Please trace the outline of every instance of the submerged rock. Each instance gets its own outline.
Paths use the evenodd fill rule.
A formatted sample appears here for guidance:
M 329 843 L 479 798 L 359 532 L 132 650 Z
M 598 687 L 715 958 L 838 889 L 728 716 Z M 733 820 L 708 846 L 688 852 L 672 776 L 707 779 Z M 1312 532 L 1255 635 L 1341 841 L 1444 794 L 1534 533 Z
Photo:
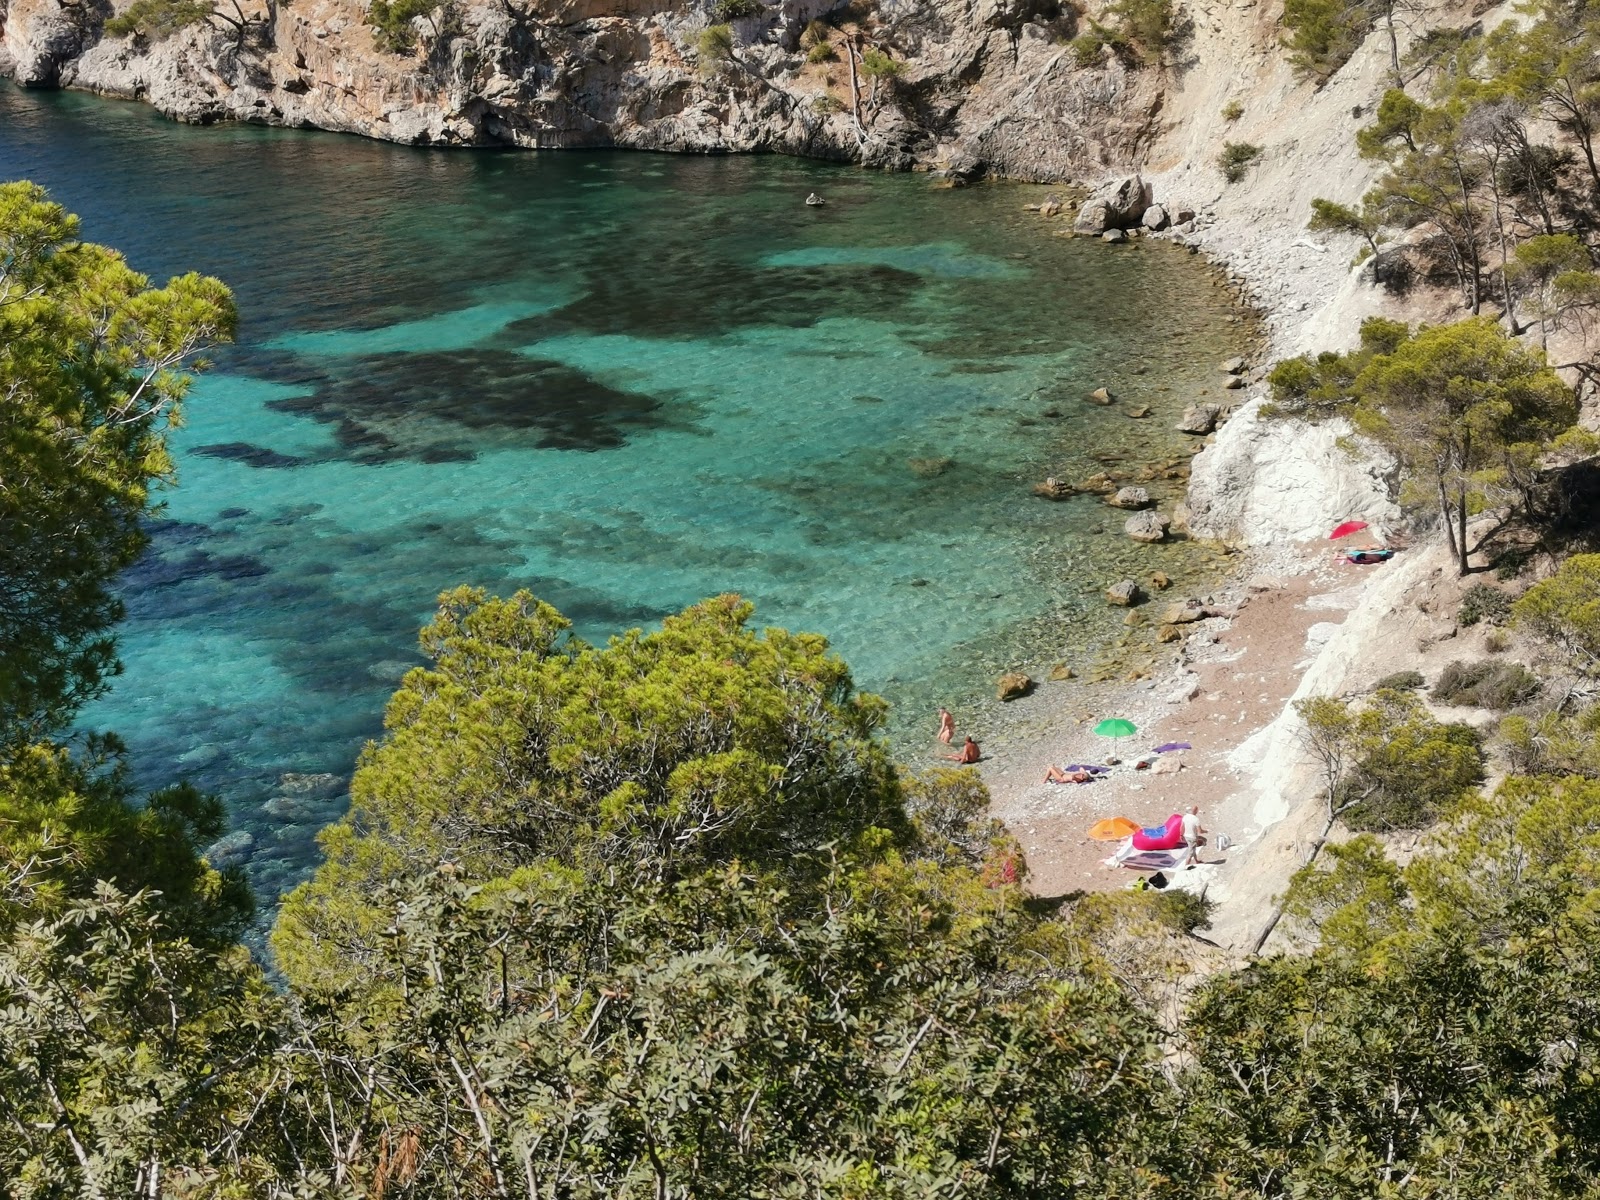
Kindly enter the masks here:
M 1114 398 L 1108 388 L 1102 386 L 1089 393 L 1086 399 L 1090 402 L 1100 406 L 1108 406 L 1114 403 Z
M 996 692 L 997 698 L 1002 701 L 1007 701 L 1024 696 L 1032 690 L 1035 681 L 1022 672 L 1007 672 L 999 677 Z
M 1124 526 L 1124 530 L 1128 537 L 1136 541 L 1146 543 L 1155 543 L 1163 541 L 1170 523 L 1170 519 L 1154 511 L 1140 512 L 1127 520 Z
M 1131 579 L 1125 579 L 1108 587 L 1104 593 L 1107 603 L 1116 606 L 1128 607 L 1136 604 L 1143 598 L 1141 590 L 1135 581 Z
M 279 776 L 278 785 L 283 792 L 296 795 L 318 794 L 323 795 L 330 795 L 338 791 L 340 786 L 340 777 L 331 773 L 305 773 L 287 772 Z
M 1067 681 L 1076 678 L 1076 672 L 1071 666 L 1064 663 L 1054 663 L 1050 669 L 1048 678 L 1053 681 Z
M 244 864 L 252 857 L 255 851 L 255 839 L 249 831 L 240 830 L 228 834 L 219 839 L 206 849 L 203 856 L 214 869 L 223 870 Z
M 1164 572 L 1158 571 L 1151 575 L 1151 584 L 1158 590 L 1164 590 L 1170 586 L 1170 579 Z
M 1035 484 L 1032 489 L 1033 494 L 1048 499 L 1057 501 L 1066 499 L 1075 494 L 1075 487 L 1054 477 L 1048 477 L 1043 482 Z

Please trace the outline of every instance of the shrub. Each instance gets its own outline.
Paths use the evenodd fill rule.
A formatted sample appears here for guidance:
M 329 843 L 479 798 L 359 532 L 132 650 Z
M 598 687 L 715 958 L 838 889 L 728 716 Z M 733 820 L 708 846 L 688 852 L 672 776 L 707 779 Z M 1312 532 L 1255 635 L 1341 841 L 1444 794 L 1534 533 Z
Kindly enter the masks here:
M 1421 688 L 1425 681 L 1423 675 L 1419 672 L 1412 669 L 1391 674 L 1377 681 L 1374 686 L 1373 691 L 1409 691 Z
M 888 54 L 878 49 L 869 47 L 862 52 L 860 69 L 862 74 L 869 79 L 893 79 L 898 77 L 904 72 L 904 63 L 893 58 Z
M 1290 61 L 1294 66 L 1319 81 L 1328 79 L 1348 60 L 1364 39 L 1371 26 L 1370 10 L 1340 0 L 1285 0 L 1282 22 L 1286 32 L 1284 43 L 1291 50 Z
M 1118 44 L 1138 51 L 1138 57 L 1159 59 L 1177 38 L 1178 26 L 1177 14 L 1170 0 L 1119 0 L 1107 8 L 1106 14 L 1113 19 Z
M 1236 183 L 1243 179 L 1246 170 L 1262 153 L 1262 147 L 1248 143 L 1225 142 L 1223 149 L 1218 158 L 1218 165 L 1228 183 Z
M 1491 630 L 1485 637 L 1485 648 L 1492 653 L 1503 653 L 1510 647 L 1510 637 L 1502 630 L 1497 628 Z
M 823 94 L 815 97 L 812 102 L 812 107 L 815 112 L 822 115 L 829 115 L 843 111 L 846 107 L 841 100 L 830 94 Z
M 1075 37 L 1070 44 L 1076 64 L 1079 68 L 1089 68 L 1098 63 L 1102 57 L 1107 42 L 1096 30 Z
M 436 0 L 378 0 L 372 0 L 367 16 L 367 22 L 374 30 L 374 37 L 381 47 L 393 53 L 404 53 L 414 49 L 416 38 L 414 22 L 417 17 L 429 17 L 436 6 Z
M 1222 118 L 1229 123 L 1235 122 L 1241 118 L 1244 113 L 1244 108 L 1241 102 L 1234 100 L 1227 103 L 1221 111 Z
M 719 24 L 760 15 L 766 7 L 758 0 L 717 0 L 712 9 L 713 20 Z
M 733 58 L 734 42 L 732 27 L 726 24 L 716 24 L 708 27 L 700 33 L 697 43 L 696 50 L 701 72 L 708 74 L 715 73 L 722 65 Z
M 1511 600 L 1505 593 L 1487 584 L 1476 583 L 1464 593 L 1458 614 L 1458 623 L 1463 626 L 1472 626 L 1484 621 L 1496 626 L 1504 624 L 1510 618 Z
M 806 58 L 809 63 L 816 64 L 834 60 L 837 56 L 830 43 L 824 40 L 811 45 L 807 51 Z
M 836 57 L 831 41 L 831 28 L 822 20 L 811 20 L 801 36 L 801 45 L 807 52 L 807 60 L 813 64 L 831 60 Z
M 1178 887 L 1170 887 L 1149 893 L 1152 913 L 1156 920 L 1182 934 L 1188 935 L 1210 927 L 1210 917 L 1216 903 L 1201 895 Z
M 1431 694 L 1435 701 L 1454 705 L 1480 707 L 1498 711 L 1506 710 L 1533 698 L 1540 689 L 1540 681 L 1520 663 L 1504 663 L 1487 659 L 1471 664 L 1455 660 L 1445 668 Z

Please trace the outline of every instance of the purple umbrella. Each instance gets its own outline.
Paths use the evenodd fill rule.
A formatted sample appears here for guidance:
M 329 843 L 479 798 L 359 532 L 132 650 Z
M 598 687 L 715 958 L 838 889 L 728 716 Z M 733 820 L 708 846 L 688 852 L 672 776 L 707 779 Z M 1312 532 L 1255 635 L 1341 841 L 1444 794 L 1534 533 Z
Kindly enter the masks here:
M 1188 743 L 1171 742 L 1162 745 L 1155 748 L 1154 752 L 1161 753 L 1192 749 L 1192 745 Z

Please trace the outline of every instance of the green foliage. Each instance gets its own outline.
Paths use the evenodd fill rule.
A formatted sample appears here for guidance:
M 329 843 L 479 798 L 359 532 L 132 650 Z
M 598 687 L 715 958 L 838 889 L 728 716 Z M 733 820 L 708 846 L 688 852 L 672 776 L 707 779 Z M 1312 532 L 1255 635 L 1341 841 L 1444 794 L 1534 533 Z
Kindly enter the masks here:
M 20 922 L 41 919 L 59 910 L 70 898 L 91 895 L 98 882 L 110 881 L 127 893 L 150 891 L 146 904 L 192 940 L 224 944 L 237 936 L 252 910 L 248 889 L 237 873 L 219 874 L 198 859 L 199 850 L 222 832 L 225 818 L 219 801 L 185 784 L 164 789 L 136 804 L 116 743 L 90 738 L 86 755 L 74 756 L 65 748 L 45 743 L 16 747 L 0 758 L 0 864 L 29 865 L 28 909 L 10 911 L 0 903 L 0 935 Z
M 1437 722 L 1412 692 L 1380 691 L 1359 706 L 1332 697 L 1312 697 L 1295 703 L 1304 725 L 1307 745 L 1321 765 L 1330 826 L 1336 817 L 1356 831 L 1422 828 L 1476 787 L 1482 779 L 1483 757 L 1478 734 L 1470 726 Z
M 1411 336 L 1409 328 L 1401 322 L 1377 316 L 1365 318 L 1360 327 L 1358 349 L 1346 354 L 1323 352 L 1315 356 L 1306 355 L 1279 361 L 1268 375 L 1277 415 L 1315 421 L 1348 412 L 1355 404 L 1355 384 L 1364 368 L 1377 356 L 1391 353 Z
M 1392 146 L 1399 142 L 1406 150 L 1417 151 L 1416 137 L 1429 114 L 1423 105 L 1400 88 L 1390 88 L 1384 94 L 1378 106 L 1373 124 L 1360 130 L 1357 135 L 1357 144 L 1365 158 L 1388 158 Z
M 1591 674 L 1600 672 L 1600 553 L 1570 556 L 1554 576 L 1534 585 L 1512 607 L 1513 621 L 1561 650 L 1574 667 Z
M 1331 77 L 1350 57 L 1359 46 L 1371 28 L 1373 18 L 1370 5 L 1348 0 L 1285 0 L 1281 19 L 1287 34 L 1282 39 L 1291 52 L 1289 61 L 1301 71 L 1320 81 Z
M 110 585 L 146 544 L 140 521 L 152 510 L 152 490 L 174 476 L 165 435 L 181 418 L 181 402 L 208 346 L 231 339 L 237 317 L 227 289 L 215 279 L 186 274 L 155 290 L 114 251 L 78 240 L 78 222 L 30 183 L 0 183 L 0 395 L 6 396 L 0 426 L 0 625 L 0 744 L 24 744 L 68 726 L 80 706 L 101 693 L 118 667 L 110 628 L 122 613 Z
M 822 94 L 815 97 L 812 102 L 812 110 L 822 115 L 829 115 L 844 111 L 846 106 L 839 98 L 829 94 Z
M 1129 52 L 1139 61 L 1159 61 L 1177 40 L 1179 31 L 1178 13 L 1171 0 L 1116 0 L 1104 10 L 1113 30 L 1115 44 Z
M 439 7 L 437 0 L 371 0 L 367 13 L 367 23 L 374 31 L 374 39 L 382 49 L 395 54 L 411 53 L 416 47 L 415 19 L 426 18 L 432 23 L 434 11 Z M 437 24 L 434 28 L 437 35 Z
M 1241 102 L 1237 100 L 1232 100 L 1227 103 L 1220 112 L 1224 121 L 1231 123 L 1238 121 L 1244 114 L 1244 108 Z
M 876 80 L 883 79 L 892 80 L 902 76 L 906 65 L 883 51 L 873 47 L 868 47 L 862 51 L 860 65 L 861 74 L 868 79 Z
M 1500 747 L 1512 772 L 1521 775 L 1600 777 L 1600 705 L 1591 704 L 1571 713 L 1554 711 L 1535 716 L 1512 715 L 1501 719 L 1497 731 Z
M 1420 672 L 1413 670 L 1407 670 L 1388 675 L 1377 681 L 1373 687 L 1373 691 L 1406 691 L 1419 689 L 1423 686 L 1425 681 L 1423 676 Z
M 264 1077 L 254 1072 L 275 1047 L 278 1005 L 243 949 L 233 946 L 206 948 L 185 941 L 147 894 L 126 895 L 105 884 L 59 908 L 29 895 L 41 885 L 35 874 L 14 868 L 0 887 L 0 908 L 50 913 L 12 929 L 0 943 L 0 1105 L 7 1119 L 7 1134 L 0 1138 L 0 1172 L 9 1194 L 21 1197 L 174 1195 L 163 1187 L 189 1169 L 209 1168 L 210 1141 L 247 1112 Z
M 1245 143 L 1226 142 L 1218 157 L 1218 165 L 1228 183 L 1236 183 L 1242 180 L 1248 168 L 1263 152 L 1261 147 L 1253 144 Z
M 711 9 L 713 21 L 720 24 L 761 15 L 766 10 L 762 0 L 716 0 Z
M 713 24 L 699 33 L 696 45 L 696 53 L 702 74 L 714 74 L 733 59 L 735 42 L 732 27 L 726 24 Z
M 1512 599 L 1503 591 L 1484 583 L 1477 583 L 1468 588 L 1464 594 L 1458 613 L 1458 623 L 1463 626 L 1473 626 L 1484 620 L 1495 626 L 1504 625 L 1510 619 Z
M 1379 217 L 1366 206 L 1359 210 L 1321 198 L 1315 198 L 1311 201 L 1312 215 L 1307 227 L 1313 231 L 1327 231 L 1353 234 L 1362 237 L 1366 243 L 1368 253 L 1375 255 L 1378 251 L 1378 234 L 1381 223 Z
M 1216 905 L 1202 894 L 1177 887 L 1170 887 L 1160 890 L 1152 890 L 1145 893 L 1152 908 L 1155 919 L 1178 933 L 1187 935 L 1209 928 L 1211 915 Z
M 746 629 L 751 606 L 731 596 L 705 602 L 666 620 L 658 633 L 628 632 L 599 650 L 573 639 L 561 614 L 524 593 L 502 601 L 464 588 L 445 595 L 421 642 L 432 666 L 412 672 L 389 705 L 384 743 L 367 751 L 353 780 L 351 814 L 322 835 L 328 863 L 284 904 L 277 937 L 281 964 L 293 979 L 341 976 L 375 955 L 379 916 L 361 897 L 441 860 L 455 862 L 467 878 L 492 878 L 524 867 L 669 879 L 738 860 L 777 870 L 808 869 L 801 855 L 828 843 L 848 844 L 875 826 L 907 838 L 896 773 L 875 733 L 886 710 L 881 699 L 854 692 L 848 670 L 820 637 Z
M 214 4 L 209 0 L 136 0 L 123 13 L 105 22 L 104 31 L 115 36 L 136 36 L 151 41 L 161 41 L 185 28 L 209 22 L 214 14 Z
M 1331 849 L 1325 864 L 1296 878 L 1290 907 L 1312 918 L 1321 943 L 1316 952 L 1272 958 L 1204 984 L 1187 1019 L 1186 1040 L 1195 1057 L 1178 1082 L 1183 1126 L 1195 1145 L 1209 1148 L 1207 1168 L 1232 1181 L 1272 1177 L 1272 1195 L 1590 1196 L 1598 1160 L 1593 1075 L 1600 1063 L 1600 1039 L 1586 1013 L 1597 979 L 1593 957 L 1582 950 L 1594 935 L 1594 872 L 1600 826 L 1600 785 L 1512 779 L 1493 796 L 1472 799 L 1431 849 L 1400 869 L 1387 861 L 1376 843 L 1362 839 Z
M 814 21 L 811 26 L 821 26 L 822 32 L 807 43 L 806 59 L 808 63 L 817 64 L 835 60 L 837 55 L 827 35 L 826 27 Z M 810 37 L 812 27 L 808 25 L 807 36 Z
M 1471 664 L 1453 660 L 1443 671 L 1431 694 L 1436 701 L 1461 706 L 1473 706 L 1499 710 L 1509 709 L 1532 699 L 1540 690 L 1540 681 L 1521 664 L 1482 660 Z
M 1075 37 L 1070 44 L 1076 65 L 1080 68 L 1085 69 L 1092 67 L 1100 61 L 1109 42 L 1100 30 L 1093 29 Z
M 1468 571 L 1467 521 L 1472 513 L 1497 498 L 1526 505 L 1526 497 L 1511 494 L 1518 482 L 1530 479 L 1539 450 L 1576 423 L 1575 397 L 1538 352 L 1522 347 L 1489 318 L 1478 318 L 1438 327 L 1424 327 L 1391 352 L 1377 354 L 1363 365 L 1349 389 L 1358 402 L 1352 411 L 1358 428 L 1385 443 L 1407 472 L 1412 498 L 1436 503 L 1461 575 Z

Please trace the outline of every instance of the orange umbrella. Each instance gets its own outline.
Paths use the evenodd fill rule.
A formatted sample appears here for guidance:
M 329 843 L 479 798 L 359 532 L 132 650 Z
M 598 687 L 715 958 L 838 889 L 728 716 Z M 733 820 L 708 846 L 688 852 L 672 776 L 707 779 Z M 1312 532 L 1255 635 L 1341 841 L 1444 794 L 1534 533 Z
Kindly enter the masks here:
M 1139 825 L 1128 818 L 1119 816 L 1100 820 L 1093 825 L 1089 833 L 1091 839 L 1103 841 L 1120 840 L 1131 835 L 1140 829 Z

